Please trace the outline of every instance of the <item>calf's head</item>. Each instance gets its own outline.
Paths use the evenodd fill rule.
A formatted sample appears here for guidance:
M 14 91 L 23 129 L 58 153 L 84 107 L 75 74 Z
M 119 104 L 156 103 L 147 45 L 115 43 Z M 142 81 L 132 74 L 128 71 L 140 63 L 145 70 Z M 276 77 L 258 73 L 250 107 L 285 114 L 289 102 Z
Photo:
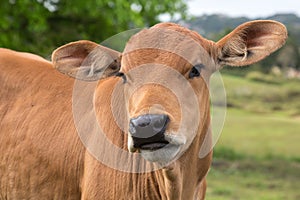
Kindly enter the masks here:
M 173 23 L 162 23 L 148 29 L 143 30 L 130 38 L 122 54 L 113 50 L 88 41 L 80 41 L 71 43 L 59 48 L 53 53 L 52 60 L 55 67 L 61 72 L 77 79 L 85 81 L 96 81 L 102 79 L 106 80 L 112 78 L 120 80 L 119 86 L 125 97 L 124 105 L 127 119 L 125 131 L 128 135 L 128 151 L 133 152 L 140 152 L 145 159 L 152 162 L 163 162 L 170 161 L 179 156 L 192 145 L 196 145 L 199 151 L 203 142 L 205 134 L 209 134 L 210 115 L 209 88 L 208 88 L 210 75 L 225 65 L 236 66 L 244 66 L 257 62 L 282 46 L 287 38 L 286 28 L 280 23 L 273 21 L 262 21 L 258 20 L 246 23 L 238 27 L 219 41 L 215 43 L 202 37 L 196 33 Z

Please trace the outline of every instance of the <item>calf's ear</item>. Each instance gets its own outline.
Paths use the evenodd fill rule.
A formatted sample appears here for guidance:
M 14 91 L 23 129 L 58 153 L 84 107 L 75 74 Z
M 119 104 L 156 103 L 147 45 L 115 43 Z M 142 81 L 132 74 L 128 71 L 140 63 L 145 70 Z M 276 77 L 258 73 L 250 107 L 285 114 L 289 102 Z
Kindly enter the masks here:
M 220 66 L 228 65 L 233 66 L 242 66 L 249 65 L 261 60 L 282 46 L 285 42 L 287 38 L 287 31 L 286 27 L 282 24 L 278 22 L 270 20 L 257 20 L 242 24 L 226 36 L 216 43 L 217 49 L 217 61 Z
M 102 79 L 113 75 L 117 73 L 120 69 L 120 65 L 121 53 L 118 52 L 90 41 L 81 40 L 83 41 L 80 41 L 69 43 L 55 50 L 52 55 L 52 62 L 55 68 L 62 73 L 72 77 L 78 79 L 86 81 L 94 81 Z

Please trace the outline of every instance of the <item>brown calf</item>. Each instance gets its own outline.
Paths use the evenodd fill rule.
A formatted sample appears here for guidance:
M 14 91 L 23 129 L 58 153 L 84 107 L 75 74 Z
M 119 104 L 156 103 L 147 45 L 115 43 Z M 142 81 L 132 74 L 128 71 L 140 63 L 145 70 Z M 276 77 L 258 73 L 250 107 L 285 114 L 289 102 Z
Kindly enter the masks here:
M 209 91 L 208 85 L 211 74 L 225 65 L 242 66 L 257 62 L 282 46 L 287 38 L 286 28 L 280 23 L 273 21 L 251 21 L 240 26 L 216 43 L 205 39 L 195 32 L 171 23 L 162 23 L 143 31 L 131 37 L 122 54 L 89 41 L 80 41 L 68 44 L 57 49 L 53 54 L 51 63 L 36 56 L 0 48 L 0 199 L 204 199 L 206 187 L 205 177 L 210 166 L 212 156 Z

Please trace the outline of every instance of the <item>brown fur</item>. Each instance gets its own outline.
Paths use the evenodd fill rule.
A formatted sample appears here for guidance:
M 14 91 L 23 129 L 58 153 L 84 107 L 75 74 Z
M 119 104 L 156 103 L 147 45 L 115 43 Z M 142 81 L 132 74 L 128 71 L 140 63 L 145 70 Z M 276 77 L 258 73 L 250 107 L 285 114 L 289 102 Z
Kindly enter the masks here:
M 245 24 L 217 43 L 205 39 L 196 33 L 174 24 L 168 23 L 163 23 L 150 28 L 155 30 L 166 29 L 177 31 L 193 39 L 203 47 L 209 57 L 198 55 L 203 61 L 206 67 L 202 73 L 202 77 L 189 80 L 199 102 L 199 107 L 201 111 L 197 134 L 188 149 L 179 159 L 162 169 L 146 173 L 127 173 L 113 169 L 101 163 L 88 152 L 78 137 L 73 120 L 72 109 L 72 91 L 75 80 L 58 72 L 55 67 L 61 72 L 74 77 L 87 54 L 99 45 L 85 41 L 72 43 L 60 48 L 53 53 L 53 64 L 34 55 L 21 53 L 5 49 L 0 49 L 0 181 L 0 199 L 137 199 L 205 199 L 206 182 L 205 178 L 211 162 L 212 153 L 210 143 L 207 148 L 210 152 L 205 157 L 200 159 L 198 155 L 206 134 L 210 137 L 209 91 L 207 86 L 210 74 L 225 64 L 238 65 L 245 65 L 258 61 L 280 47 L 286 39 L 286 30 L 282 24 L 270 21 L 256 21 Z M 142 49 L 125 53 L 122 58 L 117 52 L 101 47 L 101 51 L 106 52 L 115 64 L 109 66 L 109 72 L 104 74 L 106 78 L 100 81 L 97 86 L 94 97 L 97 119 L 108 139 L 114 144 L 127 151 L 127 137 L 114 121 L 110 104 L 114 87 L 122 78 L 109 76 L 117 71 L 121 63 L 121 71 L 128 75 L 128 83 L 132 82 L 137 77 L 130 77 L 128 73 L 143 64 L 154 63 L 167 65 L 177 71 L 188 79 L 188 73 L 192 67 L 192 63 L 174 53 L 158 49 Z M 128 115 L 133 117 L 150 112 L 169 114 L 171 120 L 168 130 L 176 131 L 180 125 L 180 121 L 182 117 L 178 100 L 172 92 L 161 86 L 145 85 L 133 93 L 129 100 Z M 166 75 L 159 71 L 154 71 L 149 74 L 140 75 L 163 79 Z M 161 104 L 165 109 L 151 110 L 152 104 Z M 135 46 L 136 38 L 143 36 L 138 34 L 131 39 L 129 43 Z M 157 42 L 156 37 L 150 38 L 150 43 Z M 116 109 L 124 109 L 124 105 L 118 104 Z M 80 73 L 79 79 L 84 80 L 84 73 Z M 111 158 L 118 163 L 119 157 Z M 125 85 L 125 91 L 131 88 Z

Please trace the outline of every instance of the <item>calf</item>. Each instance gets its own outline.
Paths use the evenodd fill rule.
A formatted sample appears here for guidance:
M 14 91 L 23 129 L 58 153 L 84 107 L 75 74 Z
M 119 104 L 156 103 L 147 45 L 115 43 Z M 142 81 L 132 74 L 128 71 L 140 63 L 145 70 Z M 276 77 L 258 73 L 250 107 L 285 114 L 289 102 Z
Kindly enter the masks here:
M 211 163 L 212 151 L 210 117 L 209 84 L 210 76 L 225 65 L 242 66 L 257 62 L 282 46 L 287 38 L 286 28 L 280 23 L 273 21 L 259 21 L 246 22 L 216 43 L 203 38 L 197 33 L 172 23 L 162 23 L 141 31 L 132 37 L 128 42 L 122 54 L 118 52 L 89 41 L 81 41 L 70 43 L 55 50 L 52 55 L 52 63 L 37 56 L 4 49 L 0 51 L 0 199 L 204 199 L 206 187 L 206 175 Z

